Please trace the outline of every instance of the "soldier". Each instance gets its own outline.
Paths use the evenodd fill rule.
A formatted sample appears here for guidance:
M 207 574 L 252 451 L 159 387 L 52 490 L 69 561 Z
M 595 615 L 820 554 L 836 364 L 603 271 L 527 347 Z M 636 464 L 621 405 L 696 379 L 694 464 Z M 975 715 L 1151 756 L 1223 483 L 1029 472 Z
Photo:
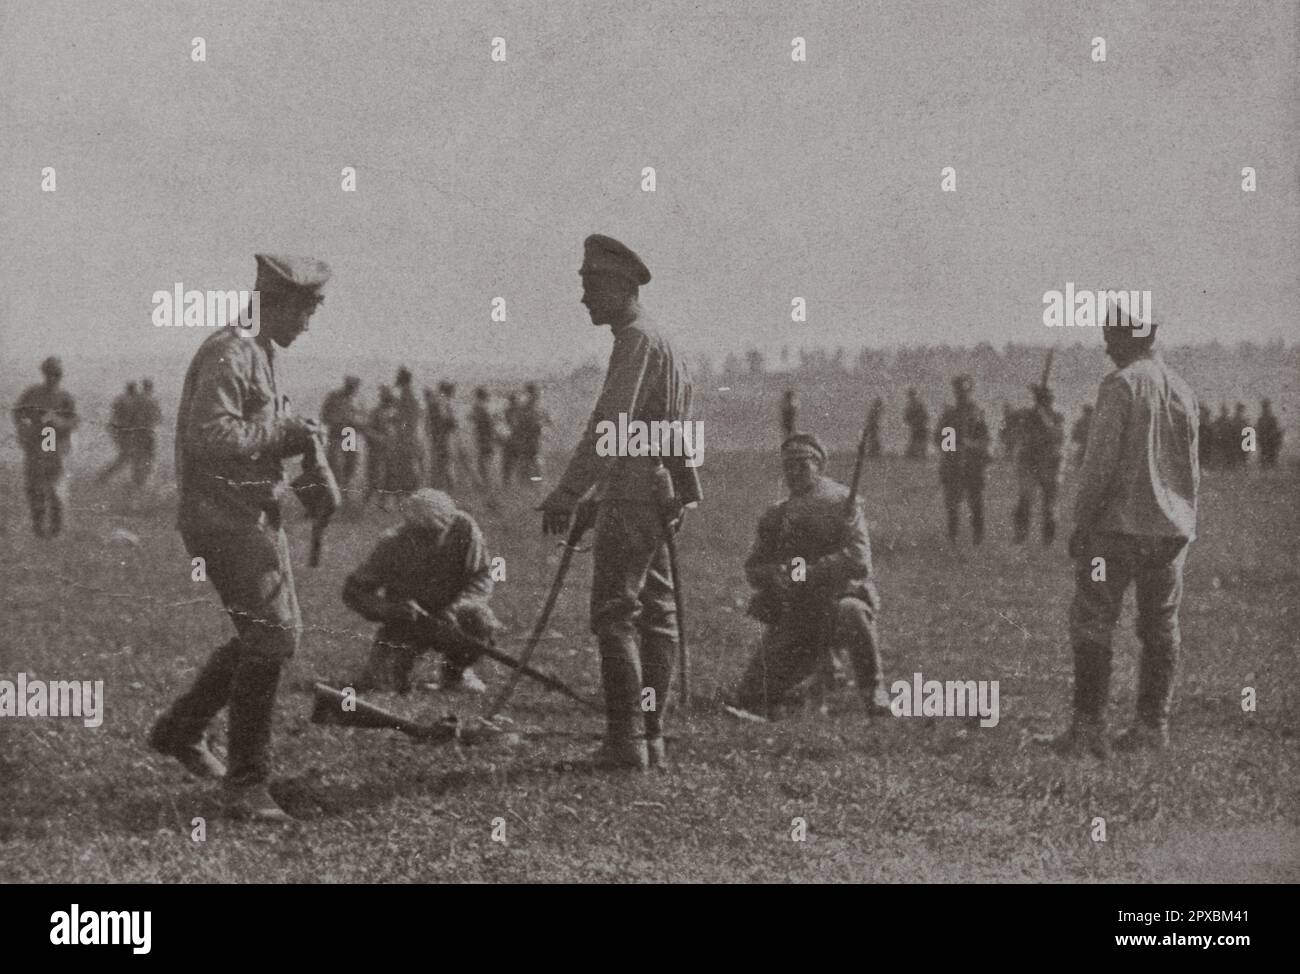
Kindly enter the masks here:
M 200 345 L 186 374 L 177 420 L 176 453 L 180 532 L 188 554 L 202 562 L 238 633 L 211 655 L 188 691 L 154 724 L 148 743 L 200 777 L 223 778 L 222 799 L 230 815 L 280 823 L 289 818 L 269 793 L 272 718 L 281 669 L 297 649 L 302 622 L 276 488 L 284 484 L 283 460 L 309 452 L 322 435 L 316 420 L 291 416 L 287 394 L 280 384 L 279 353 L 304 332 L 323 297 L 320 292 L 331 273 L 327 265 L 315 259 L 258 254 L 256 288 L 260 295 L 260 334 L 252 339 L 233 327 L 221 327 Z M 229 707 L 228 772 L 206 742 L 206 727 L 223 707 Z
M 904 413 L 904 420 L 909 430 L 909 436 L 906 456 L 910 459 L 925 459 L 928 451 L 928 411 L 915 388 L 909 388 L 907 392 L 907 402 Z
M 487 389 L 479 385 L 475 390 L 475 400 L 471 415 L 471 422 L 475 440 L 477 467 L 481 481 L 485 487 L 490 488 L 492 481 L 492 462 L 496 446 L 497 432 L 497 421 L 492 411 L 490 397 Z
M 1075 560 L 1075 593 L 1069 619 L 1074 661 L 1073 720 L 1068 730 L 1049 741 L 1058 752 L 1073 757 L 1086 751 L 1104 759 L 1109 749 L 1105 726 L 1111 667 L 1111 639 L 1129 583 L 1136 584 L 1137 631 L 1142 650 L 1138 671 L 1136 723 L 1115 742 L 1120 750 L 1166 746 L 1174 676 L 1180 645 L 1178 614 L 1183 588 L 1183 569 L 1189 544 L 1194 539 L 1199 482 L 1197 410 L 1191 387 L 1167 367 L 1153 347 L 1157 323 L 1141 323 L 1114 309 L 1103 332 L 1107 355 L 1117 367 L 1100 384 L 1090 445 L 1081 474 L 1069 553 Z
M 503 415 L 503 431 L 500 437 L 502 446 L 502 486 L 510 486 L 519 467 L 519 437 L 520 411 L 519 394 L 511 391 L 507 397 L 507 403 Z
M 366 440 L 367 487 L 363 500 L 367 505 L 375 493 L 379 495 L 378 503 L 381 510 L 387 510 L 389 490 L 388 482 L 389 456 L 396 435 L 397 417 L 396 399 L 388 385 L 380 385 L 378 401 L 367 418 L 363 432 Z
M 129 465 L 134 469 L 137 463 L 138 445 L 138 416 L 139 396 L 137 382 L 128 381 L 123 393 L 115 398 L 110 408 L 109 434 L 118 454 L 99 474 L 96 479 L 97 484 L 106 484 L 116 472 Z
M 948 538 L 955 541 L 958 536 L 960 503 L 964 497 L 970 507 L 973 543 L 977 545 L 982 541 L 984 529 L 983 491 L 989 457 L 989 433 L 983 412 L 972 399 L 973 381 L 969 375 L 959 375 L 952 380 L 956 403 L 944 409 L 935 432 L 935 441 L 940 451 L 940 478 L 946 509 Z
M 348 488 L 355 477 L 358 464 L 358 458 L 355 441 L 363 426 L 361 408 L 357 401 L 360 379 L 352 374 L 344 377 L 343 386 L 328 393 L 321 407 L 321 423 L 328 438 L 327 460 L 346 501 Z
M 1020 429 L 1023 418 L 1023 410 L 1013 410 L 1009 402 L 1003 401 L 1002 406 L 1002 417 L 998 432 L 999 441 L 1007 459 L 1014 460 L 1017 454 Z
M 787 389 L 783 395 L 781 406 L 780 415 L 783 442 L 795 433 L 797 426 L 797 417 L 798 405 L 795 390 Z
M 385 490 L 400 495 L 414 492 L 423 485 L 425 467 L 422 407 L 413 390 L 413 376 L 409 370 L 402 366 L 396 376 L 395 414 L 386 459 Z
M 426 410 L 430 452 L 430 478 L 434 487 L 446 490 L 454 490 L 456 479 L 455 473 L 456 451 L 459 423 L 454 403 L 455 385 L 447 381 L 440 381 L 436 395 L 426 390 Z
M 154 391 L 154 384 L 151 378 L 142 379 L 142 387 L 137 414 L 138 434 L 138 462 L 133 471 L 133 481 L 137 487 L 143 487 L 152 475 L 156 460 L 157 436 L 156 430 L 162 421 L 162 412 Z
M 30 387 L 21 394 L 12 411 L 18 443 L 24 452 L 25 487 L 30 507 L 34 533 L 41 538 L 53 537 L 61 533 L 66 499 L 66 473 L 64 463 L 72 448 L 72 434 L 79 422 L 74 399 L 61 385 L 64 370 L 58 357 L 48 357 L 40 365 L 45 382 Z
M 1217 464 L 1217 458 L 1215 454 L 1216 434 L 1214 423 L 1209 406 L 1202 401 L 1198 406 L 1198 458 L 1202 470 L 1206 469 Z
M 1072 428 L 1071 439 L 1076 448 L 1075 457 L 1076 466 L 1082 464 L 1086 451 L 1094 408 L 1092 404 L 1084 404 L 1081 415 Z
M 882 447 L 880 435 L 881 421 L 883 410 L 883 400 L 879 397 L 875 397 L 870 406 L 866 423 L 867 427 L 868 447 L 867 454 L 869 458 L 876 459 L 880 457 L 882 451 Z
M 1255 424 L 1261 467 L 1270 468 L 1275 467 L 1284 435 L 1268 399 L 1263 399 L 1261 403 L 1261 413 Z
M 516 461 L 521 466 L 520 473 L 523 482 L 532 484 L 541 482 L 542 470 L 540 458 L 543 429 L 550 424 L 550 418 L 540 404 L 540 390 L 536 384 L 530 382 L 525 386 L 526 398 L 517 415 L 516 427 L 519 445 Z
M 1244 448 L 1245 440 L 1243 433 L 1251 425 L 1244 403 L 1237 402 L 1227 430 L 1224 449 L 1225 457 L 1230 457 L 1229 465 L 1233 467 L 1244 467 L 1248 461 L 1247 452 Z
M 883 687 L 877 627 L 879 600 L 873 577 L 868 531 L 860 501 L 849 519 L 844 516 L 849 489 L 823 475 L 827 452 L 814 434 L 796 433 L 781 448 L 784 476 L 791 496 L 767 509 L 759 521 L 756 540 L 745 563 L 746 577 L 756 590 L 748 613 L 768 627 L 732 699 L 735 708 L 774 719 L 783 706 L 802 695 L 817 675 L 822 655 L 832 640 L 852 659 L 858 689 L 870 715 L 888 714 L 890 700 Z M 803 575 L 794 570 L 795 558 L 803 559 Z
M 1056 505 L 1062 470 L 1064 434 L 1064 416 L 1053 408 L 1053 394 L 1050 388 L 1035 383 L 1031 388 L 1035 401 L 1034 407 L 1023 412 L 1020 424 L 1019 445 L 1017 456 L 1018 500 L 1013 516 L 1014 542 L 1020 545 L 1027 540 L 1035 495 L 1041 493 L 1042 503 L 1042 520 L 1041 537 L 1044 545 L 1051 545 L 1056 533 Z
M 558 485 L 542 503 L 544 533 L 566 533 L 576 505 L 594 487 L 596 504 L 591 626 L 599 641 L 607 720 L 606 738 L 594 761 L 600 767 L 639 769 L 665 766 L 663 723 L 678 641 L 673 585 L 665 534 L 679 528 L 685 507 L 697 505 L 702 495 L 696 471 L 679 457 L 659 457 L 603 456 L 596 453 L 598 423 L 633 421 L 690 421 L 692 388 L 684 363 L 638 303 L 639 290 L 652 276 L 639 257 L 622 243 L 602 235 L 591 235 L 584 241 L 583 299 L 594 326 L 611 325 L 614 343 L 604 385 L 581 441 Z M 643 687 L 652 692 L 653 707 L 642 714 Z M 671 480 L 672 497 L 666 496 L 664 478 Z
M 1214 421 L 1214 454 L 1218 465 L 1227 468 L 1234 468 L 1245 457 L 1240 448 L 1239 431 L 1234 428 L 1226 403 L 1221 403 L 1219 414 Z
M 419 654 L 432 650 L 445 656 L 440 688 L 448 691 L 484 692 L 487 687 L 471 667 L 479 654 L 466 641 L 455 639 L 455 628 L 476 640 L 491 643 L 501 627 L 488 604 L 494 587 L 490 575 L 490 558 L 480 530 L 470 515 L 458 509 L 450 496 L 436 489 L 424 488 L 398 501 L 405 523 L 386 532 L 363 564 L 348 576 L 343 592 L 344 604 L 370 621 L 381 624 L 362 675 L 352 684 L 358 692 L 379 691 L 409 692 L 412 671 Z M 456 627 L 450 632 L 433 630 L 437 621 Z

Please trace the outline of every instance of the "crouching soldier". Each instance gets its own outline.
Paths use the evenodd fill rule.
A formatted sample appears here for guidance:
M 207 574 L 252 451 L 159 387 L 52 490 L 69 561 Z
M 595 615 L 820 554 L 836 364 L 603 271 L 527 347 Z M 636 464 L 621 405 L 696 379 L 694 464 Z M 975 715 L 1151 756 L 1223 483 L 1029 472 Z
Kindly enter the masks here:
M 410 691 L 412 669 L 418 657 L 431 649 L 445 658 L 440 688 L 480 693 L 487 688 L 471 667 L 480 654 L 473 641 L 491 644 L 500 626 L 488 603 L 493 589 L 487 548 L 478 525 L 442 491 L 426 487 L 401 500 L 400 507 L 405 523 L 386 532 L 365 562 L 347 578 L 343 592 L 344 604 L 367 619 L 380 624 L 369 659 L 360 677 L 351 684 L 358 691 Z
M 872 574 L 869 538 L 861 505 L 846 519 L 847 488 L 822 474 L 828 454 L 816 436 L 799 432 L 786 440 L 782 447 L 783 472 L 791 496 L 768 509 L 759 520 L 757 538 L 745 564 L 747 579 L 756 590 L 748 613 L 768 627 L 731 702 L 734 707 L 753 714 L 776 718 L 782 705 L 796 699 L 821 670 L 824 656 L 834 648 L 844 648 L 853 663 L 858 689 L 871 715 L 889 713 L 889 698 L 883 687 L 877 627 L 879 600 Z

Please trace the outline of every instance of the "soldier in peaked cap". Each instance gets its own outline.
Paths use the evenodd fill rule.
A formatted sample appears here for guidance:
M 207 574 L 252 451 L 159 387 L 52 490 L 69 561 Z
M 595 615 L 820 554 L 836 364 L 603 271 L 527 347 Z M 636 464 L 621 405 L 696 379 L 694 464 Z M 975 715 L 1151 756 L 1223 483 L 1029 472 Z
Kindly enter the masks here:
M 321 290 L 331 274 L 328 266 L 314 259 L 258 254 L 257 288 L 260 293 L 260 329 L 254 338 L 233 327 L 222 327 L 201 344 L 186 374 L 177 418 L 176 451 L 180 532 L 189 555 L 200 558 L 234 624 L 237 635 L 212 653 L 188 691 L 154 724 L 148 743 L 200 777 L 223 778 L 222 798 L 229 815 L 282 822 L 288 818 L 267 790 L 273 710 L 281 669 L 298 647 L 301 622 L 277 489 L 284 486 L 283 460 L 309 452 L 322 435 L 316 421 L 291 415 L 288 397 L 281 383 L 279 354 L 305 332 L 322 298 Z M 224 706 L 229 710 L 228 770 L 205 742 L 208 724 Z
M 614 343 L 604 384 L 582 439 L 559 483 L 541 504 L 544 533 L 566 533 L 579 500 L 597 503 L 590 624 L 599 641 L 606 708 L 607 734 L 595 762 L 600 767 L 639 769 L 665 766 L 663 721 L 678 644 L 678 630 L 665 530 L 677 530 L 684 507 L 696 505 L 702 497 L 698 477 L 682 457 L 604 456 L 597 452 L 598 423 L 620 421 L 690 421 L 692 386 L 684 363 L 639 305 L 639 288 L 650 281 L 650 272 L 636 254 L 620 242 L 599 234 L 586 238 L 582 268 L 583 301 L 593 325 L 612 327 Z M 653 691 L 653 707 L 642 713 L 643 688 Z
M 79 422 L 74 399 L 61 385 L 63 369 L 60 359 L 50 356 L 40 364 L 44 381 L 25 390 L 14 405 L 12 415 L 19 444 L 24 452 L 25 485 L 30 507 L 34 533 L 41 538 L 56 536 L 62 529 L 66 495 L 66 473 L 64 463 L 72 448 L 72 434 Z
M 759 522 L 756 539 L 744 565 L 747 578 L 755 590 L 748 613 L 768 627 L 732 699 L 734 708 L 772 718 L 814 678 L 829 634 L 824 629 L 832 625 L 835 641 L 853 662 L 859 692 L 871 716 L 889 713 L 889 699 L 883 688 L 877 621 L 880 603 L 873 576 L 869 537 L 861 502 L 846 521 L 845 506 L 849 489 L 822 474 L 828 454 L 815 434 L 796 433 L 781 445 L 783 473 L 791 495 L 766 510 Z M 796 570 L 796 558 L 802 559 L 802 570 Z M 834 617 L 826 610 L 834 603 Z

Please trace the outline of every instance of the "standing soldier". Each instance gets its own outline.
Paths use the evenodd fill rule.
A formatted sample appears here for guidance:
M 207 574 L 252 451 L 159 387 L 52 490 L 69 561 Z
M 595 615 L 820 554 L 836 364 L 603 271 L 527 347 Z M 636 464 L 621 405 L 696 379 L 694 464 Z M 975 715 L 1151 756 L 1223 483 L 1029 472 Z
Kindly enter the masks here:
M 928 411 L 915 388 L 909 388 L 907 392 L 907 402 L 904 413 L 904 421 L 910 431 L 906 455 L 908 459 L 924 459 L 928 451 Z
M 1075 457 L 1076 466 L 1083 463 L 1090 431 L 1094 408 L 1092 404 L 1085 404 L 1082 408 L 1082 414 L 1073 426 L 1071 439 L 1076 448 Z
M 576 506 L 594 486 L 597 506 L 590 624 L 599 641 L 607 723 L 605 740 L 595 759 L 596 766 L 637 769 L 665 766 L 663 721 L 679 636 L 673 589 L 682 580 L 672 578 L 665 533 L 678 529 L 685 507 L 697 504 L 702 497 L 696 471 L 679 458 L 605 456 L 597 453 L 597 424 L 642 421 L 690 421 L 692 386 L 683 362 L 638 303 L 639 288 L 652 278 L 639 257 L 622 243 L 600 234 L 586 238 L 581 274 L 584 303 L 594 326 L 611 325 L 614 343 L 604 384 L 587 428 L 560 482 L 541 504 L 544 532 L 566 534 Z M 666 496 L 664 478 L 670 479 L 673 497 Z M 642 714 L 643 700 L 651 703 Z
M 367 482 L 364 503 L 368 504 L 371 498 L 378 492 L 380 510 L 387 510 L 389 487 L 389 457 L 394 445 L 397 423 L 397 408 L 396 399 L 388 385 L 380 385 L 377 404 L 370 412 L 365 424 Z
M 490 397 L 487 389 L 479 385 L 475 390 L 475 400 L 471 414 L 471 423 L 475 440 L 477 468 L 482 482 L 485 488 L 490 488 L 492 481 L 492 463 L 497 439 L 496 418 L 492 413 Z
M 861 501 L 846 519 L 847 488 L 822 474 L 828 453 L 814 434 L 796 433 L 781 448 L 784 476 L 791 496 L 767 509 L 759 521 L 756 540 L 745 563 L 746 576 L 755 590 L 748 613 L 768 627 L 732 699 L 737 709 L 771 718 L 818 675 L 820 656 L 831 637 L 853 660 L 858 690 L 870 715 L 889 713 L 889 698 L 884 689 L 877 630 L 879 599 L 873 577 L 869 538 Z M 802 559 L 802 572 L 795 569 L 796 559 Z
M 151 477 L 156 461 L 157 435 L 156 431 L 162 421 L 162 412 L 154 391 L 154 384 L 152 378 L 143 378 L 137 418 L 139 426 L 139 440 L 137 445 L 139 453 L 138 465 L 133 471 L 133 478 L 137 487 L 143 487 Z
M 795 390 L 787 389 L 783 395 L 781 406 L 780 415 L 783 442 L 795 433 L 797 426 L 797 417 L 798 405 Z
M 1261 403 L 1261 413 L 1255 425 L 1260 455 L 1260 466 L 1266 468 L 1275 467 L 1284 435 L 1272 408 L 1270 399 L 1263 399 Z
M 490 571 L 490 558 L 481 531 L 470 515 L 458 509 L 450 496 L 433 488 L 424 488 L 398 501 L 405 523 L 386 532 L 364 563 L 348 577 L 342 594 L 345 605 L 380 626 L 363 674 L 352 684 L 357 691 L 409 691 L 411 673 L 419 654 L 432 650 L 445 656 L 440 687 L 447 691 L 485 692 L 486 686 L 471 667 L 478 655 L 469 641 L 455 638 L 458 632 L 491 645 L 501 627 L 488 604 L 493 587 Z M 434 624 L 446 623 L 441 633 Z
M 1014 410 L 1008 402 L 1004 401 L 1002 405 L 1002 417 L 998 432 L 999 441 L 1002 447 L 1006 458 L 1014 460 L 1017 454 L 1023 414 L 1021 410 Z
M 40 364 L 45 382 L 30 387 L 21 394 L 12 411 L 18 442 L 24 453 L 25 486 L 30 507 L 34 533 L 41 538 L 53 537 L 61 533 L 66 499 L 66 474 L 64 463 L 72 448 L 72 434 L 79 422 L 74 399 L 61 385 L 64 370 L 58 357 L 48 357 Z
M 549 417 L 540 404 L 540 390 L 536 384 L 530 382 L 525 387 L 526 399 L 519 411 L 517 419 L 517 429 L 519 437 L 519 446 L 517 460 L 521 467 L 520 473 L 523 481 L 531 484 L 540 482 L 542 478 L 542 470 L 540 457 L 543 429 L 550 424 Z
M 96 479 L 97 484 L 106 484 L 116 472 L 129 465 L 134 469 L 137 463 L 138 447 L 138 426 L 139 398 L 137 382 L 126 382 L 125 391 L 113 400 L 110 410 L 110 420 L 108 426 L 110 437 L 117 451 L 117 455 L 99 474 Z
M 867 427 L 868 447 L 867 454 L 869 458 L 876 459 L 880 457 L 882 450 L 880 434 L 883 409 L 883 401 L 879 396 L 873 399 L 869 409 L 866 423 Z
M 1209 406 L 1202 401 L 1198 406 L 1198 458 L 1202 470 L 1209 468 L 1217 464 L 1216 449 L 1216 430 Z
M 425 467 L 422 407 L 413 390 L 413 376 L 407 368 L 400 367 L 396 376 L 395 410 L 391 437 L 386 460 L 385 490 L 399 495 L 412 493 L 423 485 Z
M 1227 405 L 1221 402 L 1220 411 L 1214 422 L 1214 453 L 1218 466 L 1230 468 L 1237 466 L 1237 461 L 1243 457 L 1241 449 L 1238 431 L 1234 429 Z
M 512 483 L 519 465 L 519 448 L 520 436 L 519 431 L 521 406 L 518 392 L 510 392 L 507 397 L 507 403 L 503 416 L 503 431 L 500 438 L 502 445 L 502 484 L 507 487 Z
M 1073 718 L 1069 729 L 1049 741 L 1058 753 L 1075 757 L 1087 751 L 1103 759 L 1110 750 L 1105 728 L 1111 670 L 1111 639 L 1129 583 L 1136 584 L 1137 631 L 1142 650 L 1139 665 L 1135 724 L 1115 742 L 1117 749 L 1162 748 L 1168 743 L 1168 724 L 1180 641 L 1178 615 L 1183 589 L 1183 569 L 1190 541 L 1194 540 L 1199 481 L 1196 400 L 1190 387 L 1166 366 L 1153 347 L 1158 325 L 1137 323 L 1112 309 L 1111 325 L 1102 328 L 1107 355 L 1117 367 L 1100 384 L 1090 447 L 1081 472 L 1069 553 L 1075 560 L 1075 593 L 1069 620 L 1074 663 Z
M 983 492 L 987 466 L 990 460 L 989 430 L 982 410 L 972 401 L 973 381 L 969 375 L 959 375 L 952 380 L 956 403 L 944 409 L 935 432 L 935 441 L 940 451 L 940 478 L 946 510 L 948 538 L 955 541 L 958 536 L 960 503 L 964 497 L 970 509 L 973 543 L 977 545 L 982 542 L 984 527 Z
M 1247 452 L 1244 448 L 1245 440 L 1243 433 L 1251 425 L 1244 403 L 1237 401 L 1228 428 L 1228 433 L 1225 445 L 1225 456 L 1230 456 L 1229 465 L 1235 467 L 1244 467 L 1248 461 Z
M 1041 537 L 1044 545 L 1051 545 L 1056 533 L 1056 505 L 1062 470 L 1064 435 L 1064 416 L 1053 408 L 1053 392 L 1045 385 L 1031 385 L 1035 406 L 1022 412 L 1017 458 L 1018 500 L 1013 516 L 1014 543 L 1021 544 L 1027 541 L 1035 495 L 1041 494 L 1042 514 Z
M 447 381 L 440 381 L 436 396 L 426 390 L 426 406 L 428 433 L 430 444 L 430 479 L 433 487 L 444 490 L 455 490 L 455 474 L 456 452 L 459 422 L 454 403 L 455 385 Z
M 358 459 L 356 448 L 356 439 L 362 426 L 360 407 L 356 399 L 360 384 L 360 378 L 350 375 L 344 377 L 343 387 L 329 392 L 321 407 L 321 423 L 328 439 L 327 460 L 346 501 L 348 489 L 356 474 Z
M 280 384 L 279 352 L 307 330 L 331 269 L 316 259 L 259 254 L 256 288 L 260 295 L 260 333 L 253 339 L 231 327 L 222 327 L 200 345 L 185 377 L 177 423 L 176 467 L 179 496 L 179 527 L 187 552 L 203 566 L 233 621 L 237 635 L 213 653 L 191 686 L 153 726 L 148 743 L 200 777 L 223 778 L 222 797 L 229 815 L 267 821 L 289 820 L 267 789 L 274 704 L 282 668 L 296 650 L 301 632 L 301 620 L 277 490 L 284 483 L 283 460 L 309 452 L 321 434 L 316 421 L 290 415 L 288 396 Z M 207 725 L 223 707 L 229 707 L 228 772 L 206 744 Z

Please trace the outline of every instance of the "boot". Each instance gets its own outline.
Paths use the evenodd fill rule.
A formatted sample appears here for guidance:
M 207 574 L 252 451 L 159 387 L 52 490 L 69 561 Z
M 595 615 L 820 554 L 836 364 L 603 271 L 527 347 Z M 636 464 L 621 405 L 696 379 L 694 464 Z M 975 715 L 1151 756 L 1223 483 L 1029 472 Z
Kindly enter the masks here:
M 678 648 L 678 643 L 675 637 L 660 633 L 647 633 L 642 636 L 641 654 L 642 676 L 645 685 L 654 691 L 655 710 L 643 712 L 644 731 L 647 740 L 661 740 L 671 689 L 671 685 Z
M 666 753 L 665 742 L 662 737 L 656 737 L 646 739 L 647 755 L 650 769 L 665 773 L 671 770 Z
M 649 765 L 645 738 L 641 735 L 639 701 L 642 682 L 632 637 L 604 636 L 600 638 L 602 678 L 605 696 L 607 729 L 604 742 L 593 758 L 593 763 L 597 768 L 614 769 L 645 770 Z
M 225 814 L 231 818 L 267 823 L 280 824 L 291 822 L 293 818 L 283 810 L 270 794 L 265 784 L 256 783 L 244 785 L 227 785 L 222 789 L 221 802 Z
M 219 647 L 201 669 L 190 689 L 157 719 L 148 737 L 149 746 L 160 753 L 176 758 L 191 773 L 203 778 L 220 778 L 227 772 L 224 764 L 211 752 L 206 741 L 206 729 L 213 717 L 227 704 L 240 650 L 240 643 L 236 637 Z
M 1114 750 L 1123 753 L 1131 753 L 1143 750 L 1164 751 L 1169 745 L 1169 736 L 1167 726 L 1161 725 L 1156 726 L 1136 722 L 1114 739 Z
M 282 665 L 280 660 L 243 655 L 236 668 L 230 692 L 228 746 L 229 768 L 227 778 L 228 786 L 234 788 L 252 785 L 265 785 L 270 773 L 270 748 L 273 712 Z
M 592 760 L 593 767 L 600 770 L 645 772 L 649 766 L 647 743 L 644 738 L 615 738 L 607 736 L 601 746 L 594 754 Z
M 1057 755 L 1065 758 L 1074 759 L 1090 754 L 1103 761 L 1109 756 L 1109 743 L 1106 736 L 1104 724 L 1099 721 L 1082 718 L 1076 715 L 1069 727 L 1061 734 L 1038 739 L 1038 742 L 1046 745 Z

